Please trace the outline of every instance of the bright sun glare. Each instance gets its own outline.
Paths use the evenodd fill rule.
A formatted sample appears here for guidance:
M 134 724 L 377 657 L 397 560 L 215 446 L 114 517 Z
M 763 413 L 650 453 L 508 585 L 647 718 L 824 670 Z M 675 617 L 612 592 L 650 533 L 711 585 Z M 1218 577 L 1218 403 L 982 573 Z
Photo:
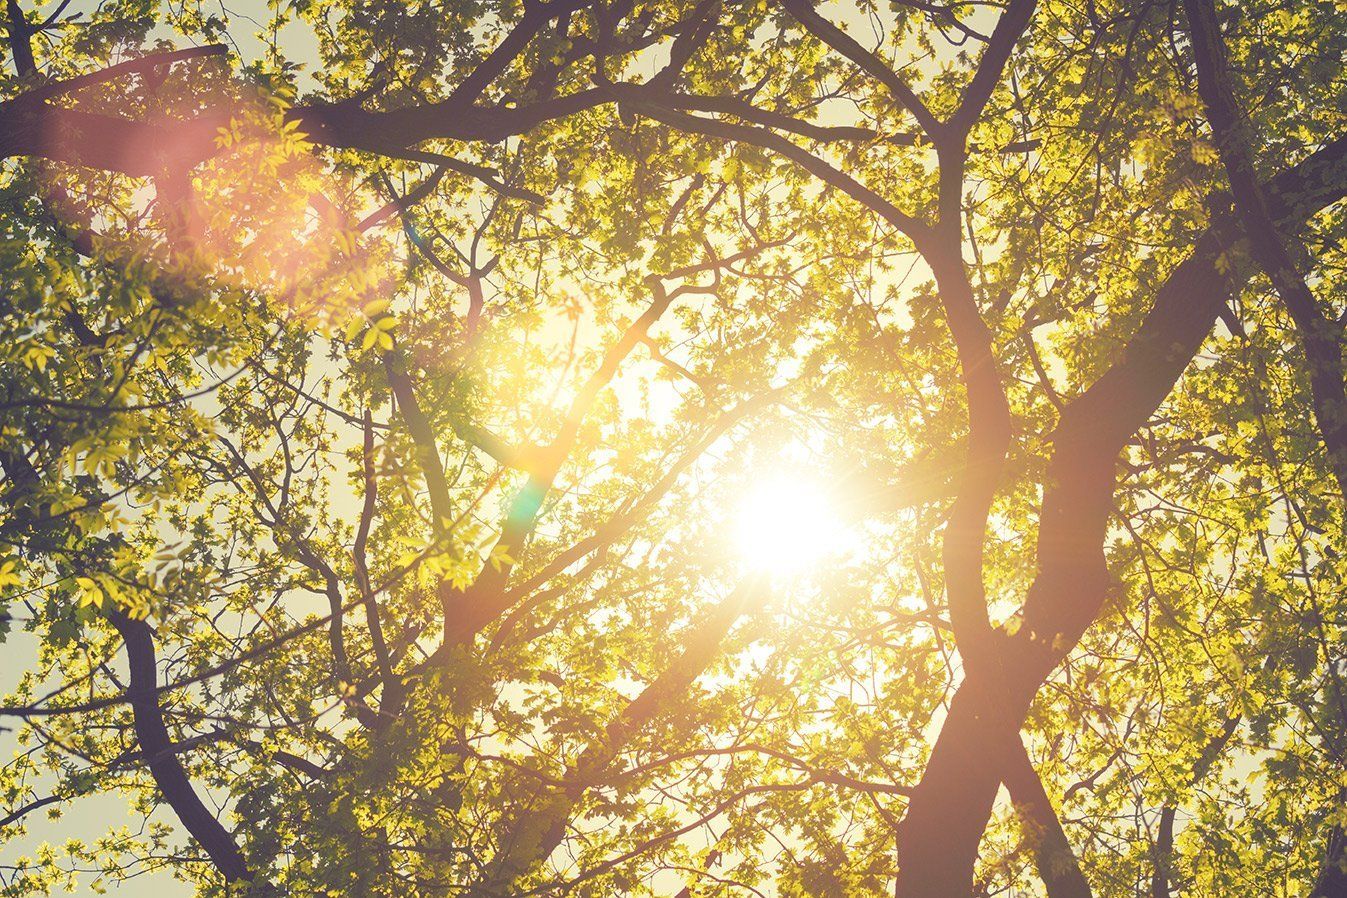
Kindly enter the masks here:
M 746 496 L 739 510 L 736 534 L 738 552 L 751 569 L 764 573 L 802 573 L 842 548 L 843 526 L 829 495 L 821 486 L 804 479 L 778 475 L 756 485 Z

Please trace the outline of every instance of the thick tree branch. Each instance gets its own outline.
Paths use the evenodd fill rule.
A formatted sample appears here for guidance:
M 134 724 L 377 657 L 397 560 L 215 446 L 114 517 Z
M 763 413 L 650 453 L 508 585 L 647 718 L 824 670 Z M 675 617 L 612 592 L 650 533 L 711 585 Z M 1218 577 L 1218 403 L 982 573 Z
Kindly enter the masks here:
M 433 427 L 420 405 L 403 356 L 396 347 L 383 354 L 384 369 L 400 415 L 412 440 L 417 462 L 426 483 L 436 534 L 442 536 L 453 516 L 448 484 Z
M 1344 898 L 1347 894 L 1347 834 L 1341 826 L 1336 826 L 1331 829 L 1325 844 L 1324 861 L 1319 874 L 1310 893 L 1309 898 Z
M 1037 869 L 1050 898 L 1092 898 L 1092 891 L 1080 868 L 1079 863 L 1062 827 L 1059 817 L 1022 743 L 1021 750 L 1011 755 L 1003 778 L 1012 800 L 1030 828 Z
M 782 5 L 813 35 L 884 85 L 896 101 L 910 112 L 926 135 L 936 142 L 943 136 L 945 127 L 931 112 L 924 102 L 898 73 L 875 53 L 867 50 L 851 37 L 816 11 L 811 0 L 782 0 Z
M 229 51 L 225 44 L 211 44 L 198 47 L 189 47 L 178 50 L 155 53 L 113 65 L 97 71 L 62 80 L 50 82 L 21 95 L 19 99 L 28 103 L 42 102 L 112 81 L 129 74 L 139 74 L 187 60 L 224 55 Z
M 35 30 L 27 20 L 16 0 L 7 0 L 7 30 L 8 40 L 16 71 L 21 76 L 29 76 L 36 72 L 36 63 L 31 44 L 31 37 Z
M 766 586 L 758 577 L 741 582 L 727 597 L 716 604 L 693 626 L 685 638 L 680 656 L 638 695 L 630 701 L 597 739 L 588 745 L 564 777 L 568 785 L 558 793 L 544 792 L 537 803 L 520 809 L 502 840 L 483 888 L 477 894 L 491 896 L 511 894 L 510 887 L 515 880 L 551 855 L 564 839 L 566 829 L 584 793 L 608 777 L 618 757 L 636 735 L 673 702 L 681 698 L 718 655 L 721 645 L 738 618 L 759 600 Z
M 1096 618 L 1109 592 L 1103 548 L 1113 491 L 1115 462 L 1124 443 L 1157 409 L 1198 350 L 1224 305 L 1229 282 L 1216 265 L 1240 237 L 1219 223 L 1207 233 L 1157 292 L 1152 308 L 1116 362 L 1093 385 L 1065 408 L 1055 435 L 1040 516 L 1037 574 L 1026 601 L 1020 630 L 1006 642 L 997 676 L 969 677 L 958 689 L 937 739 L 922 782 L 910 803 L 901 834 L 901 897 L 956 894 L 971 890 L 976 852 L 1002 776 L 1019 742 L 1018 730 L 1039 687 Z M 1282 227 L 1297 229 L 1314 212 L 1347 194 L 1347 139 L 1339 138 L 1269 183 L 1268 196 Z
M 948 122 L 949 129 L 961 142 L 980 117 L 996 86 L 1001 83 L 1005 67 L 1015 46 L 1027 29 L 1036 7 L 1036 0 L 1009 0 L 999 19 L 973 77 L 966 88 L 958 109 Z
M 1250 254 L 1268 278 L 1293 319 L 1306 356 L 1315 417 L 1328 454 L 1329 467 L 1337 481 L 1339 496 L 1347 499 L 1347 387 L 1344 383 L 1344 362 L 1339 325 L 1321 311 L 1282 234 L 1275 223 L 1258 180 L 1247 122 L 1236 98 L 1213 0 L 1184 0 L 1198 75 L 1198 86 L 1234 198 L 1235 207 L 1249 241 Z
M 384 685 L 379 721 L 398 713 L 403 698 L 401 681 L 394 672 L 389 651 L 383 632 L 379 608 L 369 576 L 367 556 L 367 546 L 378 497 L 373 424 L 370 413 L 367 409 L 364 416 L 362 454 L 363 501 L 352 552 L 354 573 L 364 606 L 371 643 L 380 677 Z
M 127 696 L 131 704 L 136 735 L 141 748 L 148 760 L 148 767 L 161 794 L 185 828 L 200 845 L 228 882 L 252 879 L 252 874 L 232 836 L 201 800 L 176 754 L 158 702 L 157 663 L 152 633 L 148 624 L 114 608 L 107 612 L 108 618 L 121 636 L 126 650 L 130 676 Z
M 451 93 L 445 102 L 451 105 L 468 106 L 476 102 L 492 82 L 503 73 L 523 52 L 529 43 L 547 23 L 556 18 L 570 13 L 584 6 L 584 0 L 552 0 L 545 2 L 526 0 L 521 18 L 502 41 L 495 47 Z
M 929 245 L 929 226 L 899 209 L 886 199 L 821 158 L 773 131 L 763 128 L 692 115 L 666 108 L 660 103 L 660 94 L 647 91 L 639 85 L 614 84 L 610 88 L 619 100 L 644 115 L 685 132 L 699 133 L 728 141 L 745 143 L 770 150 L 795 163 L 826 184 L 845 193 L 879 215 L 910 238 L 920 248 Z

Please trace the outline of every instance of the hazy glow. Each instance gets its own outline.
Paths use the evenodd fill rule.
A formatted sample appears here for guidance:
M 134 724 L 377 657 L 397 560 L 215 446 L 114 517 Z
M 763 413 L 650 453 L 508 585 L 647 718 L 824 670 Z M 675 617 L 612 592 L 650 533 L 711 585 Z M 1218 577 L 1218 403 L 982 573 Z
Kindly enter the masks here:
M 736 538 L 738 552 L 751 569 L 768 573 L 801 573 L 842 549 L 843 526 L 828 494 L 820 485 L 798 477 L 776 475 L 755 486 L 744 499 L 737 519 Z

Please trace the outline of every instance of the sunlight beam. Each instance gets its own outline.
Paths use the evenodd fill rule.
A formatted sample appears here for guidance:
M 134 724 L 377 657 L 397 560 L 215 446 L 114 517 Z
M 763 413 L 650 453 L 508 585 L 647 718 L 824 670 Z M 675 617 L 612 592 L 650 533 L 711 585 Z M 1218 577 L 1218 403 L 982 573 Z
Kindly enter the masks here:
M 757 484 L 748 492 L 740 506 L 735 533 L 736 547 L 739 555 L 751 570 L 768 574 L 803 574 L 842 549 L 844 528 L 830 495 L 820 485 L 802 477 L 793 477 L 783 473 L 773 475 Z

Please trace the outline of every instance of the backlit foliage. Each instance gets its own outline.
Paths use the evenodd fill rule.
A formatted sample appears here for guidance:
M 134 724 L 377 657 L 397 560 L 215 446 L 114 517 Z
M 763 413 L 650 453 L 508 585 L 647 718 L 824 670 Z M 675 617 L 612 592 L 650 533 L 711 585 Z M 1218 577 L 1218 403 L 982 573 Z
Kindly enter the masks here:
M 0 99 L 0 608 L 5 657 L 0 714 L 0 895 L 32 895 L 180 880 L 199 895 L 583 896 L 1347 895 L 1344 459 L 1333 450 L 1342 389 L 1347 8 L 1330 2 L 885 2 L 580 0 L 202 2 L 7 0 Z M 802 555 L 767 564 L 756 525 Z M 1299 282 L 1322 321 L 1309 327 L 1287 296 Z M 1213 83 L 1232 98 L 1239 126 L 1224 133 Z M 1267 239 L 1284 245 L 1293 265 L 1270 268 Z M 1241 157 L 1261 187 L 1241 189 Z

